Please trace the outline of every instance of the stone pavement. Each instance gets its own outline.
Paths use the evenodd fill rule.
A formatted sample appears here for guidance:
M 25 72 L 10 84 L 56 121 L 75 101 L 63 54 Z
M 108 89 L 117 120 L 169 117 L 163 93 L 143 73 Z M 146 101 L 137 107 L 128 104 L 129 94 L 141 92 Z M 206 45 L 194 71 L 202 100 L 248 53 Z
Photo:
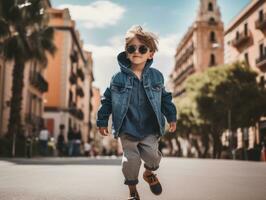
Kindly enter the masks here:
M 33 159 L 0 159 L 0 200 L 123 200 L 127 199 L 127 188 L 123 183 L 123 177 L 120 165 L 122 159 L 112 158 L 100 158 L 96 159 L 82 158 L 37 158 Z M 161 167 L 157 172 L 163 186 L 163 193 L 159 196 L 152 195 L 147 184 L 142 180 L 143 166 L 141 169 L 140 176 L 139 191 L 142 200 L 217 200 L 262 200 L 266 199 L 266 163 L 258 162 L 233 161 L 225 160 L 212 160 L 172 158 L 164 158 L 161 163 Z

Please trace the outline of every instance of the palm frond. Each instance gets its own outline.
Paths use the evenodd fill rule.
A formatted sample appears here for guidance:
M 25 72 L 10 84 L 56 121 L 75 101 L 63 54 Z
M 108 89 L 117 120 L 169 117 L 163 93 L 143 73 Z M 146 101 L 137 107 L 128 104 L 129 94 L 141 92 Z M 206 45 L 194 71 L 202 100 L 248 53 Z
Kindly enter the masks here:
M 56 48 L 53 42 L 53 29 L 49 27 L 50 28 L 46 28 L 39 31 L 36 31 L 30 35 L 29 40 L 31 50 L 31 54 L 32 58 L 36 59 L 40 63 L 44 65 L 48 64 L 47 63 L 47 56 L 46 52 L 48 52 L 53 55 L 55 53 L 56 49 Z
M 13 0 L 1 0 L 0 3 L 0 17 L 4 18 L 7 22 L 8 20 L 8 18 L 9 14 L 8 14 L 11 9 L 15 4 L 15 1 Z
M 20 37 L 16 35 L 16 36 L 11 37 L 6 40 L 3 44 L 3 56 L 8 59 L 12 59 L 27 60 L 29 57 L 29 52 L 25 49 L 25 45 L 23 41 Z
M 41 32 L 41 39 L 40 37 L 41 41 L 42 47 L 51 54 L 53 55 L 54 54 L 56 50 L 56 46 L 54 44 L 54 29 L 52 27 L 48 27 L 44 29 Z
M 0 38 L 6 37 L 10 34 L 9 27 L 8 22 L 7 24 L 6 20 L 3 19 L 5 18 L 0 18 Z

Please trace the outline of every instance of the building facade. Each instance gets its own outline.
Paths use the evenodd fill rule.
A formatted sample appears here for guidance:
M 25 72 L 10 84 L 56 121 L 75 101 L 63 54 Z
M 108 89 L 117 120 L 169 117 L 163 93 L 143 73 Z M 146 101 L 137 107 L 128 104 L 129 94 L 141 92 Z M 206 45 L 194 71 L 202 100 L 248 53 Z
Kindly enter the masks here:
M 225 48 L 225 63 L 228 64 L 232 63 L 236 61 L 244 61 L 254 70 L 259 74 L 258 81 L 265 86 L 266 74 L 266 0 L 254 0 L 249 3 L 230 23 L 226 29 L 224 34 Z M 258 127 L 252 127 L 245 130 L 238 130 L 237 136 L 238 140 L 237 144 L 237 148 L 252 148 L 262 140 L 262 137 L 266 137 L 266 120 L 263 119 L 259 122 Z
M 45 96 L 45 111 L 44 116 L 47 127 L 52 135 L 56 138 L 60 131 L 60 127 L 64 129 L 65 139 L 67 142 L 67 133 L 71 128 L 81 132 L 83 142 L 87 140 L 89 132 L 88 128 L 89 120 L 89 110 L 90 112 L 89 104 L 91 96 L 90 93 L 91 84 L 93 80 L 92 71 L 92 62 L 91 53 L 83 51 L 83 45 L 78 33 L 75 28 L 75 23 L 71 18 L 68 9 L 51 9 L 48 10 L 50 19 L 48 24 L 55 29 L 54 39 L 57 47 L 57 51 L 55 55 L 49 57 L 49 58 L 46 76 L 49 84 L 49 89 Z
M 175 57 L 175 65 L 170 75 L 169 80 L 167 84 L 169 88 L 173 93 L 173 97 L 177 97 L 185 93 L 184 84 L 185 80 L 192 74 L 197 72 L 201 72 L 210 67 L 219 65 L 224 63 L 224 47 L 223 43 L 224 43 L 223 37 L 224 27 L 221 17 L 220 10 L 216 0 L 201 0 L 196 20 L 194 22 L 183 37 L 177 47 Z

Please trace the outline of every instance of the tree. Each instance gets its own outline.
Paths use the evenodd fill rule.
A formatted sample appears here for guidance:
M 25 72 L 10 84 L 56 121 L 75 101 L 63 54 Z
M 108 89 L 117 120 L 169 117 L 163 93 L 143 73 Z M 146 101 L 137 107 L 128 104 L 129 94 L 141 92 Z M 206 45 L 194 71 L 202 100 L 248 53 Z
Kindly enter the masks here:
M 207 155 L 209 148 L 209 137 L 210 127 L 208 121 L 205 120 L 201 118 L 200 114 L 197 108 L 195 92 L 190 91 L 186 93 L 186 95 L 180 98 L 175 99 L 175 104 L 177 108 L 178 112 L 177 129 L 177 133 L 180 135 L 185 135 L 188 139 L 190 134 L 201 137 L 201 140 L 204 147 L 204 152 L 202 152 L 198 146 L 197 141 L 194 141 L 195 148 L 197 149 L 199 156 L 204 158 L 208 156 Z M 199 76 L 196 73 L 193 80 L 190 81 L 194 82 L 194 80 L 197 84 Z
M 41 0 L 1 0 L 0 5 L 0 54 L 7 60 L 13 61 L 12 84 L 12 96 L 10 102 L 10 113 L 8 129 L 8 136 L 13 138 L 12 156 L 15 156 L 15 141 L 17 133 L 22 134 L 21 115 L 22 94 L 23 90 L 24 71 L 25 65 L 28 61 L 33 60 L 37 61 L 41 66 L 46 66 L 47 62 L 47 56 L 46 52 L 53 54 L 55 51 L 55 46 L 53 42 L 53 29 L 47 26 L 47 19 L 44 13 L 44 2 Z
M 244 63 L 237 62 L 230 65 L 220 66 L 206 70 L 204 73 L 194 75 L 189 78 L 186 83 L 186 95 L 192 102 L 189 109 L 194 110 L 193 112 L 198 114 L 188 121 L 194 122 L 189 127 L 196 127 L 196 130 L 200 132 L 208 130 L 213 137 L 214 147 L 213 156 L 219 158 L 221 151 L 221 142 L 220 137 L 223 132 L 228 129 L 233 131 L 239 128 L 254 126 L 256 122 L 258 122 L 261 116 L 265 116 L 266 104 L 266 95 L 265 88 L 260 86 L 260 85 L 256 80 L 257 74 Z M 185 117 L 189 116 L 186 112 Z M 197 123 L 197 119 L 200 123 Z

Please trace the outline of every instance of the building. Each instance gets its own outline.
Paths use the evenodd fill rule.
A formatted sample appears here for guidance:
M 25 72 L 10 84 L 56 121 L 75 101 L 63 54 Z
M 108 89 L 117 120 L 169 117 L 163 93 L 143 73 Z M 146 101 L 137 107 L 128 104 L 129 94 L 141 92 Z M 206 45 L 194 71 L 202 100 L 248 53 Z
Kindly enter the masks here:
M 225 63 L 228 64 L 237 61 L 246 61 L 251 68 L 259 73 L 258 80 L 260 83 L 265 85 L 266 71 L 266 4 L 266 0 L 253 0 L 230 22 L 224 33 L 225 49 Z M 263 120 L 259 123 L 259 127 L 253 127 L 246 131 L 237 131 L 238 139 L 237 148 L 241 148 L 245 146 L 243 142 L 246 138 L 249 140 L 247 148 L 253 148 L 255 143 L 259 143 L 262 137 L 266 137 L 266 120 L 261 119 Z M 244 133 L 244 132 L 246 132 L 246 137 Z
M 216 0 L 200 0 L 200 4 L 196 19 L 181 40 L 176 50 L 175 59 L 175 65 L 170 75 L 168 85 L 169 89 L 172 91 L 173 97 L 177 97 L 181 95 L 185 92 L 184 85 L 185 80 L 192 74 L 197 72 L 201 72 L 210 67 L 222 64 L 224 63 L 224 50 L 223 46 L 224 41 L 223 38 L 224 26 L 222 21 L 219 7 Z
M 44 77 L 45 70 L 46 70 L 45 66 L 41 65 L 37 62 L 33 60 L 31 60 L 25 63 L 23 84 L 24 82 L 22 97 L 21 121 L 22 127 L 24 131 L 24 135 L 37 135 L 39 131 L 40 126 L 43 121 L 42 117 L 44 108 L 43 95 L 48 89 L 48 83 Z M 0 56 L 0 137 L 6 134 L 8 130 L 8 125 L 10 113 L 10 100 L 12 96 L 12 74 L 14 63 L 13 61 L 8 61 L 4 58 Z M 45 9 L 49 9 L 51 6 L 50 0 L 46 0 L 42 2 Z
M 91 138 L 92 126 L 92 122 L 93 102 L 93 97 L 94 93 L 93 92 L 93 88 L 92 84 L 94 80 L 93 71 L 93 67 L 92 52 L 84 51 L 84 55 L 87 62 L 87 64 L 85 68 L 85 72 L 84 89 L 85 87 L 84 91 L 86 91 L 84 97 L 84 123 L 85 121 L 84 128 L 84 133 L 87 133 L 84 138 L 84 142 L 89 142 L 90 138 Z
M 60 128 L 64 128 L 65 139 L 67 140 L 67 133 L 71 128 L 80 131 L 82 136 L 82 141 L 87 141 L 89 130 L 88 128 L 89 124 L 89 114 L 90 108 L 89 104 L 91 96 L 90 90 L 93 79 L 92 72 L 92 62 L 91 53 L 83 50 L 83 45 L 78 33 L 75 28 L 75 23 L 71 18 L 68 9 L 54 9 L 52 8 L 48 10 L 50 19 L 48 24 L 55 29 L 54 39 L 57 47 L 57 51 L 55 55 L 49 57 L 46 75 L 49 85 L 49 89 L 45 96 L 45 111 L 44 116 L 46 124 L 51 134 L 56 138 L 59 132 Z
M 91 127 L 92 125 L 91 133 L 90 137 L 94 139 L 94 140 L 98 140 L 99 137 L 96 137 L 101 135 L 98 133 L 97 124 L 96 126 L 97 113 L 99 109 L 100 105 L 101 97 L 100 93 L 100 89 L 96 87 L 93 87 L 92 90 L 93 96 L 91 102 L 92 107 L 91 118 Z

